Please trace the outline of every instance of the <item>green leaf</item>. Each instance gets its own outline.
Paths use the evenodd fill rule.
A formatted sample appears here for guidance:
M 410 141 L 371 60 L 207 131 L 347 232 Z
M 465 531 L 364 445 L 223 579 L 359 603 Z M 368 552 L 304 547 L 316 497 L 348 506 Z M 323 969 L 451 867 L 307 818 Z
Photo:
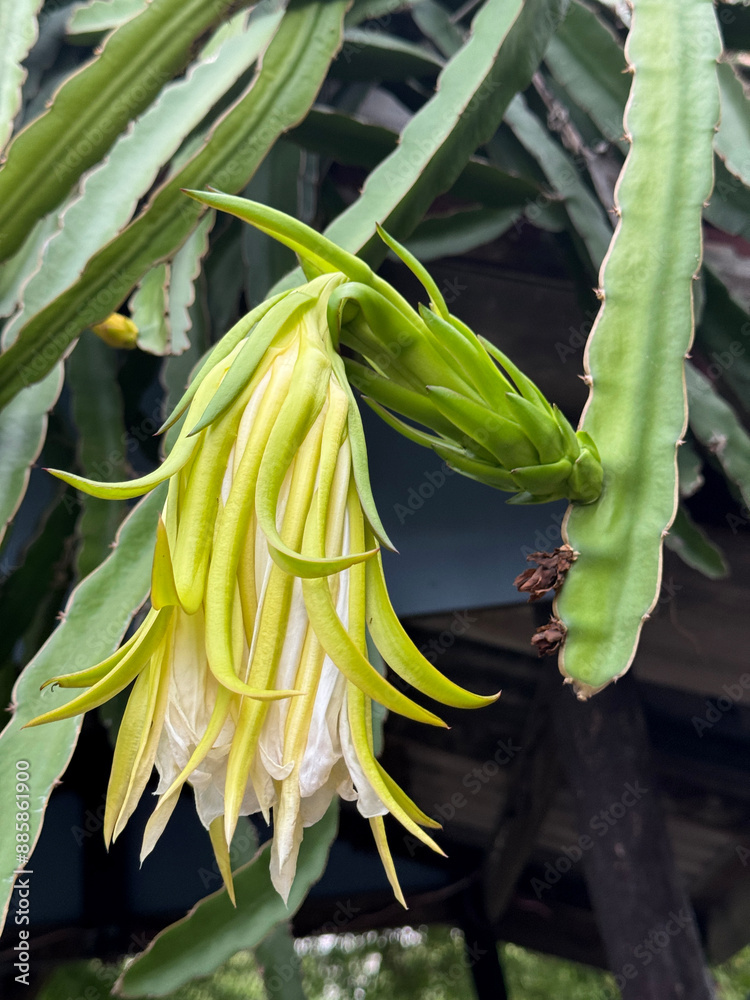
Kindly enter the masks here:
M 734 392 L 738 400 L 746 410 L 750 410 L 750 357 L 747 352 L 750 341 L 750 316 L 733 298 L 712 268 L 705 264 L 703 269 L 705 300 L 703 312 L 696 334 L 697 345 L 704 352 L 711 381 L 723 379 Z
M 334 77 L 346 80 L 401 81 L 411 78 L 436 77 L 443 65 L 442 61 L 426 48 L 384 32 L 349 27 L 345 32 L 343 48 L 330 68 Z
M 498 209 L 493 210 L 485 208 L 456 212 L 449 215 L 430 217 L 418 225 L 406 243 L 407 247 L 422 263 L 445 257 L 455 257 L 468 253 L 497 239 L 515 223 L 522 213 L 518 208 Z
M 202 900 L 180 921 L 158 934 L 146 950 L 125 970 L 114 991 L 125 997 L 163 996 L 190 980 L 207 975 L 238 951 L 259 944 L 274 927 L 288 921 L 298 909 L 312 885 L 320 879 L 326 866 L 329 850 L 338 828 L 338 801 L 335 797 L 324 817 L 305 832 L 300 849 L 296 875 L 290 894 L 287 908 L 271 883 L 269 867 L 270 841 L 262 846 L 254 859 L 233 874 L 237 905 L 234 909 L 224 889 Z
M 22 300 L 23 289 L 33 272 L 39 267 L 46 244 L 58 226 L 58 217 L 53 213 L 38 222 L 29 234 L 22 246 L 14 256 L 0 265 L 0 316 L 10 316 L 20 304 Z
M 71 394 L 73 418 L 79 433 L 78 453 L 82 474 L 88 478 L 121 480 L 128 476 L 125 451 L 126 435 L 123 417 L 123 402 L 117 379 L 116 353 L 89 330 L 80 340 L 67 363 L 68 384 Z M 77 554 L 77 570 L 79 580 L 92 572 L 106 557 L 127 509 L 125 503 L 81 495 L 81 513 L 78 524 L 79 547 Z
M 283 996 L 284 1000 L 306 1000 L 306 994 L 302 982 L 300 960 L 294 949 L 294 939 L 289 924 L 280 924 L 254 949 L 257 962 L 261 967 L 267 995 L 270 1000 L 277 996 Z
M 599 201 L 584 182 L 572 159 L 552 137 L 539 119 L 529 110 L 523 97 L 519 95 L 511 102 L 504 119 L 519 140 L 538 162 L 552 186 L 557 190 L 564 201 L 565 208 L 573 226 L 585 245 L 593 270 L 596 271 L 608 248 L 612 235 L 612 230 Z
M 712 5 L 704 0 L 638 0 L 626 49 L 635 70 L 625 123 L 633 142 L 617 186 L 617 200 L 621 219 L 602 271 L 603 303 L 587 345 L 586 366 L 592 388 L 581 427 L 595 440 L 604 468 L 604 488 L 598 502 L 569 508 L 563 537 L 579 554 L 557 599 L 557 613 L 568 629 L 559 664 L 584 698 L 627 671 L 635 654 L 643 621 L 655 604 L 660 586 L 662 540 L 676 513 L 676 448 L 684 433 L 686 421 L 684 359 L 693 338 L 693 283 L 701 252 L 701 213 L 712 184 L 712 143 L 720 106 L 714 66 L 721 45 Z
M 76 41 L 88 44 L 100 35 L 119 27 L 126 21 L 142 12 L 148 0 L 92 0 L 89 3 L 76 7 L 69 19 L 66 33 L 70 41 Z
M 146 352 L 161 356 L 170 353 L 170 329 L 168 323 L 168 302 L 169 264 L 162 263 L 150 269 L 141 281 L 129 304 L 131 318 L 138 328 L 137 346 Z
M 170 414 L 185 391 L 193 376 L 199 370 L 202 360 L 209 354 L 210 342 L 209 327 L 206 303 L 205 275 L 201 274 L 195 282 L 195 300 L 189 309 L 191 335 L 189 348 L 179 356 L 170 356 L 165 359 L 159 379 L 165 391 L 163 414 Z M 168 430 L 163 440 L 163 454 L 168 454 L 176 440 L 182 425 L 184 417 L 175 422 Z
M 665 546 L 675 552 L 689 566 L 711 579 L 723 579 L 729 574 L 729 568 L 722 552 L 711 540 L 701 527 L 695 523 L 685 507 L 681 504 L 665 539 Z
M 374 20 L 386 26 L 391 20 L 391 14 L 409 8 L 412 4 L 412 0 L 355 0 L 345 18 L 345 24 L 347 28 L 355 26 L 367 20 Z
M 730 64 L 720 62 L 717 68 L 720 92 L 721 110 L 721 119 L 719 128 L 714 141 L 714 148 L 732 174 L 741 179 L 746 186 L 750 186 L 750 102 L 747 98 L 743 85 Z
M 79 280 L 26 324 L 13 347 L 0 357 L 0 406 L 5 405 L 25 383 L 41 378 L 85 326 L 100 321 L 117 308 L 154 260 L 169 258 L 192 231 L 205 208 L 183 196 L 181 188 L 212 185 L 227 190 L 242 190 L 278 136 L 305 115 L 315 97 L 340 42 L 345 0 L 325 0 L 315 3 L 295 2 L 287 11 L 253 82 L 214 126 L 209 141 L 157 193 L 147 209 L 90 260 Z
M 88 960 L 61 961 L 45 980 L 36 996 L 36 1000 L 59 1000 L 63 997 L 68 998 L 85 998 L 85 1000 L 103 1000 L 110 995 L 110 989 L 116 980 L 117 972 L 115 966 L 109 966 L 96 959 Z
M 144 601 L 149 590 L 156 522 L 167 491 L 161 486 L 155 490 L 134 509 L 120 530 L 117 547 L 106 561 L 72 592 L 60 625 L 22 673 L 14 689 L 14 716 L 0 736 L 0 765 L 7 775 L 15 775 L 18 760 L 29 762 L 30 846 L 35 846 L 40 832 L 49 795 L 66 767 L 76 743 L 82 719 L 75 718 L 27 730 L 21 727 L 37 715 L 69 700 L 69 692 L 63 690 L 39 692 L 40 684 L 56 674 L 86 666 L 112 653 L 117 647 L 134 613 Z M 0 878 L 3 921 L 6 914 L 18 865 L 14 825 L 5 822 L 0 829 Z M 16 783 L 6 780 L 0 789 L 0 807 L 6 816 L 16 813 Z
M 462 30 L 452 18 L 447 8 L 434 0 L 421 0 L 415 6 L 412 12 L 412 18 L 425 36 L 446 56 L 453 56 L 463 44 L 464 39 Z
M 285 212 L 293 217 L 299 217 L 297 189 L 300 172 L 300 150 L 289 142 L 279 141 L 264 160 L 244 193 L 245 197 Z M 241 233 L 242 258 L 244 263 L 244 284 L 247 303 L 252 308 L 264 300 L 271 286 L 295 264 L 294 253 L 287 247 L 252 226 L 242 226 Z
M 330 225 L 325 234 L 345 249 L 356 252 L 370 263 L 381 260 L 386 250 L 374 231 L 377 221 L 392 235 L 402 240 L 410 234 L 436 196 L 452 187 L 473 153 L 495 132 L 513 94 L 527 85 L 540 60 L 563 7 L 562 0 L 487 0 L 474 19 L 471 36 L 461 50 L 450 60 L 438 79 L 436 92 L 404 128 L 398 147 L 370 174 L 361 196 Z M 296 272 L 285 280 L 285 286 L 300 281 Z
M 714 188 L 709 202 L 705 209 L 705 218 L 713 225 L 727 233 L 741 236 L 746 240 L 750 240 L 750 189 L 744 185 L 741 179 L 730 172 L 720 157 L 716 157 L 714 166 L 715 180 Z
M 4 535 L 8 523 L 18 508 L 25 492 L 32 465 L 40 453 L 46 433 L 48 413 L 56 402 L 62 387 L 62 366 L 58 365 L 42 381 L 22 390 L 0 414 L 0 540 Z
M 750 51 L 750 10 L 744 0 L 727 0 L 726 4 L 719 1 L 717 5 L 717 13 L 726 50 Z
M 100 55 L 67 79 L 56 94 L 51 108 L 22 131 L 9 147 L 7 161 L 0 174 L 0 260 L 11 256 L 23 241 L 31 225 L 61 202 L 85 171 L 101 159 L 127 124 L 149 106 L 166 82 L 189 63 L 194 42 L 224 17 L 224 5 L 203 0 L 153 0 L 140 14 L 122 25 L 108 37 Z M 237 0 L 243 6 L 248 0 Z
M 578 106 L 587 113 L 606 139 L 624 149 L 628 148 L 623 137 L 623 112 L 630 86 L 626 60 L 621 46 L 612 33 L 591 10 L 576 0 L 569 7 L 565 20 L 551 40 L 544 58 L 554 77 L 565 89 Z
M 30 659 L 55 625 L 55 620 L 69 583 L 69 574 L 60 568 L 66 567 L 68 540 L 74 529 L 78 504 L 69 492 L 59 489 L 53 496 L 52 503 L 39 520 L 36 534 L 19 556 L 18 565 L 14 567 L 5 566 L 0 591 L 0 619 L 4 624 L 0 637 L 0 704 L 6 706 L 10 703 L 12 688 L 21 665 Z M 40 595 L 39 580 L 49 581 Z M 7 716 L 0 721 L 0 728 L 4 727 L 8 720 Z
M 188 350 L 191 342 L 188 336 L 193 323 L 191 306 L 195 303 L 196 293 L 195 285 L 201 273 L 201 262 L 208 251 L 210 231 L 215 221 L 215 214 L 209 211 L 205 214 L 194 231 L 175 255 L 172 262 L 169 290 L 169 325 L 171 332 L 170 353 L 177 356 Z
M 14 120 L 21 106 L 21 90 L 26 74 L 22 64 L 37 38 L 37 14 L 44 0 L 13 0 L 13 2 L 0 4 L 0 37 L 2 41 L 0 48 L 0 151 L 4 147 L 12 132 Z
M 290 132 L 289 138 L 309 150 L 332 156 L 340 163 L 373 168 L 395 150 L 399 139 L 398 134 L 384 127 L 326 108 L 316 107 L 307 116 L 303 122 Z M 472 157 L 467 164 L 450 190 L 455 196 L 473 202 L 479 202 L 492 208 L 520 207 L 539 196 L 540 188 L 527 180 L 499 169 L 478 157 Z
M 152 106 L 114 146 L 105 161 L 86 176 L 81 194 L 61 213 L 61 228 L 46 244 L 41 265 L 25 287 L 23 308 L 8 327 L 13 336 L 40 311 L 79 279 L 91 258 L 122 230 L 130 219 L 140 199 L 148 192 L 164 165 L 177 150 L 187 134 L 198 125 L 211 108 L 252 64 L 269 41 L 282 15 L 259 7 L 249 27 L 238 38 L 231 35 L 215 53 L 210 43 L 184 78 L 166 86 Z M 116 284 L 119 272 L 116 268 L 110 280 Z M 153 253 L 148 261 L 148 266 L 159 258 Z
M 686 382 L 690 391 L 690 402 L 689 413 L 690 427 L 697 440 L 716 458 L 728 479 L 739 488 L 744 505 L 750 508 L 750 438 L 734 410 L 716 391 L 708 378 L 688 363 L 685 367 Z
M 705 482 L 702 472 L 703 466 L 703 460 L 695 448 L 691 440 L 686 440 L 679 446 L 677 454 L 679 493 L 681 498 L 685 499 L 691 497 L 701 489 Z

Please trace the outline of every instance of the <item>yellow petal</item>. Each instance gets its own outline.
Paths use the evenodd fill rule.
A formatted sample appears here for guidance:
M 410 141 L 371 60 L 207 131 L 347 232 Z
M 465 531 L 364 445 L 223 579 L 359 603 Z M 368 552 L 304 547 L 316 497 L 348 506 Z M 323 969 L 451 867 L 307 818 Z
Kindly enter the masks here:
M 164 637 L 171 614 L 171 608 L 157 612 L 150 629 L 140 637 L 139 641 L 129 648 L 127 653 L 113 669 L 86 692 L 65 705 L 42 715 L 29 722 L 25 726 L 30 727 L 71 717 L 99 706 L 125 688 L 145 666 Z
M 224 816 L 218 816 L 211 823 L 209 827 L 209 833 L 217 864 L 231 902 L 236 908 L 236 902 L 231 867 L 229 848 L 224 833 Z
M 152 570 L 151 593 L 152 608 L 158 609 L 169 606 L 175 606 L 179 604 L 179 598 L 176 590 L 167 530 L 161 515 L 158 522 L 154 556 Z
M 387 839 L 383 817 L 377 815 L 369 820 L 379 855 L 389 882 L 397 899 L 404 908 L 408 909 L 397 875 Z
M 443 850 L 415 823 L 393 795 L 383 779 L 369 743 L 367 729 L 365 695 L 354 685 L 350 683 L 347 686 L 347 700 L 348 716 L 352 740 L 362 771 L 383 803 L 397 820 L 413 835 L 433 850 L 445 857 Z
M 496 701 L 500 693 L 484 696 L 474 694 L 464 689 L 447 678 L 421 654 L 402 627 L 391 604 L 386 587 L 380 556 L 366 564 L 366 600 L 368 628 L 377 648 L 385 660 L 397 674 L 422 693 L 444 704 L 466 709 L 483 707 Z

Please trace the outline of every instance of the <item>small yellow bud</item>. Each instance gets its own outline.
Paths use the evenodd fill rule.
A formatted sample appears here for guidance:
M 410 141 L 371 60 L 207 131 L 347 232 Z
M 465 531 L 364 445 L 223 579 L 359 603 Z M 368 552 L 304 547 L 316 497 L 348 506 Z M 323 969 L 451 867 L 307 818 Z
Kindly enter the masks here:
M 132 320 L 118 313 L 113 313 L 103 321 L 90 327 L 93 332 L 111 347 L 130 350 L 136 348 L 138 333 L 138 328 Z

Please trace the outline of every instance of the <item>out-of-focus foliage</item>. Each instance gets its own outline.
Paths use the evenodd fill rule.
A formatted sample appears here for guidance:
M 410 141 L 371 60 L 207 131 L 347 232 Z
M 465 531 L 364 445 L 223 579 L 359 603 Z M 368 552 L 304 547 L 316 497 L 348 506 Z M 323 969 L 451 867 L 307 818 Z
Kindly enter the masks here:
M 472 996 L 473 989 L 462 931 L 442 926 L 431 926 L 301 938 L 294 943 L 301 965 L 302 979 L 308 1000 L 448 1000 Z M 542 955 L 508 943 L 499 947 L 510 1000 L 546 1000 L 557 995 L 569 1000 L 617 1000 L 619 994 L 610 975 L 582 965 Z M 261 970 L 250 952 L 240 951 L 210 977 L 190 984 L 169 995 L 171 1000 L 271 1000 L 278 994 L 264 992 Z M 71 963 L 52 975 L 39 993 L 38 1000 L 57 1000 L 62 996 L 86 995 L 87 1000 L 105 1000 L 118 974 L 118 967 L 94 961 Z M 720 1000 L 746 1000 L 750 984 L 750 949 L 746 949 L 712 970 Z

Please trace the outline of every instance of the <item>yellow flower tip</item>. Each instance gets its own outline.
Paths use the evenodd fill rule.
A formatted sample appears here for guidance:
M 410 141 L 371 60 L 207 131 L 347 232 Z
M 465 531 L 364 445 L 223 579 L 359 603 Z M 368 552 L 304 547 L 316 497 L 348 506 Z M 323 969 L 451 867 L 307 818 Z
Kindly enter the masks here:
M 21 729 L 31 728 L 55 721 L 61 721 L 66 718 L 73 718 L 76 713 L 69 715 L 65 714 L 66 705 L 61 707 L 39 715 L 23 725 Z
M 100 323 L 92 325 L 91 331 L 111 347 L 121 349 L 134 349 L 137 344 L 137 339 L 139 331 L 137 325 L 129 318 L 117 313 L 113 313 Z
M 224 823 L 224 817 L 219 815 L 209 824 L 209 834 L 219 870 L 232 905 L 236 908 L 236 901 L 231 868 L 231 862 L 229 848 L 230 839 L 225 836 Z
M 175 606 L 180 603 L 174 577 L 174 573 L 167 532 L 163 519 L 160 514 L 157 526 L 156 542 L 152 567 L 151 590 L 151 603 L 153 608 L 158 610 L 164 607 Z

